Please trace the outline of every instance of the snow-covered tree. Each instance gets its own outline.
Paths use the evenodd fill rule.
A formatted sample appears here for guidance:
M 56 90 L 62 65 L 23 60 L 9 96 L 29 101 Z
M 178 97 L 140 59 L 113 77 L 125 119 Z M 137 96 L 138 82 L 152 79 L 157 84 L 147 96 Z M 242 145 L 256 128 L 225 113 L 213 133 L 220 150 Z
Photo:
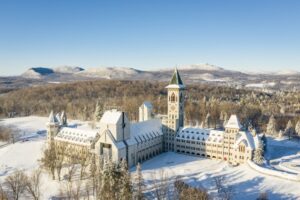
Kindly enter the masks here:
M 291 121 L 292 120 L 289 120 L 286 127 L 284 134 L 289 137 L 289 139 L 294 135 L 295 131 L 295 130 Z
M 284 134 L 282 130 L 280 130 L 278 136 L 278 138 L 282 138 Z
M 102 113 L 102 107 L 101 107 L 99 102 L 97 102 L 95 112 L 95 116 L 94 114 L 95 121 L 99 121 L 101 119 Z
M 261 164 L 264 162 L 264 148 L 262 142 L 260 141 L 258 146 L 256 150 L 255 148 L 254 155 L 253 161 L 255 162 L 255 163 L 260 165 Z
M 134 180 L 135 184 L 135 198 L 133 199 L 139 200 L 143 200 L 144 198 L 144 196 L 143 191 L 145 186 L 144 181 L 142 174 L 141 167 L 140 163 L 138 163 L 136 168 L 136 172 Z
M 209 112 L 206 116 L 204 123 L 204 128 L 211 128 L 212 126 L 212 121 L 210 113 Z
M 277 123 L 274 116 L 272 114 L 271 116 L 268 123 L 266 133 L 273 136 L 277 135 Z
M 299 137 L 300 135 L 300 120 L 298 120 L 298 121 L 295 128 L 295 131 Z
M 123 159 L 120 164 L 120 171 L 121 175 L 120 180 L 120 200 L 125 200 L 132 199 L 132 185 L 130 173 L 127 166 L 127 162 L 126 159 Z

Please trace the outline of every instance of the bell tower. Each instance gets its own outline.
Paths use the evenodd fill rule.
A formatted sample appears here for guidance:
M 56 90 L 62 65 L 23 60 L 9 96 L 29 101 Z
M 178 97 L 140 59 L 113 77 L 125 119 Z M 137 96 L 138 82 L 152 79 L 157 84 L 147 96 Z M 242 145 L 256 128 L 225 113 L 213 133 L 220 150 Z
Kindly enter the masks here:
M 164 137 L 165 135 L 164 142 L 165 140 L 164 147 L 165 151 L 174 151 L 175 141 L 175 137 L 179 128 L 184 126 L 184 106 L 185 86 L 176 67 L 171 80 L 168 86 L 166 87 L 168 91 L 168 110 L 167 119 L 164 124 L 165 126 L 165 131 Z

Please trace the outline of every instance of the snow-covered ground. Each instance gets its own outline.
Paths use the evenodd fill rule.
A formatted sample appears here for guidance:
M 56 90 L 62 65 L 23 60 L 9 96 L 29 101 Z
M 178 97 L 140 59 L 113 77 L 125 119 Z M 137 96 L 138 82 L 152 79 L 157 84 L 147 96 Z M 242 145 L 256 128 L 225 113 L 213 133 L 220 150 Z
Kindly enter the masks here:
M 269 196 L 269 199 L 300 199 L 300 183 L 281 179 L 272 176 L 268 176 L 255 171 L 247 165 L 241 165 L 237 167 L 233 167 L 222 161 L 210 160 L 202 158 L 193 157 L 175 153 L 164 153 L 142 164 L 144 179 L 150 184 L 153 178 L 153 173 L 162 169 L 167 173 L 169 178 L 174 178 L 178 176 L 182 177 L 187 183 L 205 188 L 213 195 L 216 193 L 214 181 L 214 177 L 225 176 L 227 180 L 227 184 L 234 188 L 234 199 L 253 199 L 257 198 L 260 192 L 267 192 Z
M 269 161 L 270 166 L 280 171 L 283 171 L 288 172 L 294 174 L 300 174 L 300 141 L 290 141 L 287 139 L 274 139 L 270 138 L 268 139 L 266 157 L 270 162 Z
M 162 154 L 142 164 L 143 173 L 147 186 L 151 185 L 154 177 L 154 172 L 158 178 L 158 172 L 163 169 L 171 180 L 179 176 L 191 185 L 199 186 L 205 188 L 213 195 L 215 194 L 214 177 L 225 176 L 227 180 L 227 184 L 233 186 L 235 193 L 234 199 L 254 199 L 258 196 L 260 192 L 267 192 L 270 199 L 300 199 L 300 182 L 290 181 L 262 174 L 254 170 L 247 165 L 241 165 L 237 167 L 233 167 L 224 162 L 183 155 L 169 152 Z M 48 118 L 30 116 L 32 117 L 15 118 L 2 120 L 0 123 L 9 126 L 13 126 L 28 139 L 0 148 L 0 181 L 2 181 L 16 169 L 23 169 L 28 172 L 38 167 L 42 152 L 45 146 L 46 135 L 45 134 L 45 124 Z M 270 140 L 268 145 L 271 147 L 267 155 L 272 162 L 278 162 L 278 169 L 285 170 L 279 167 L 280 160 L 282 165 L 289 169 L 296 170 L 298 161 L 300 161 L 300 155 L 296 155 L 300 149 L 299 143 L 284 141 Z M 43 174 L 43 189 L 44 193 L 43 200 L 51 196 L 59 193 L 59 183 L 52 180 L 48 174 Z M 72 126 L 77 126 L 82 129 L 87 129 L 89 124 L 77 121 L 71 121 Z M 133 167 L 132 171 L 136 171 Z

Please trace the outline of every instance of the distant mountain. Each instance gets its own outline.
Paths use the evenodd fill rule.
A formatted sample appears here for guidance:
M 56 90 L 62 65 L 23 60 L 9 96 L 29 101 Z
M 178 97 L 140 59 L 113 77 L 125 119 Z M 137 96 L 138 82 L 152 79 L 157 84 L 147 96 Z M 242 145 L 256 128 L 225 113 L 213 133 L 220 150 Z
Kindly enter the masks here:
M 46 76 L 54 73 L 54 70 L 50 68 L 38 67 L 34 67 L 36 68 L 31 68 L 29 69 L 21 75 L 22 77 L 32 79 L 40 79 L 44 76 Z
M 77 74 L 77 75 L 87 77 L 99 78 L 110 79 L 128 79 L 133 78 L 134 80 L 134 77 L 139 75 L 143 73 L 147 73 L 147 72 L 131 68 L 119 67 L 102 67 L 100 68 L 93 68 L 82 71 L 78 73 Z
M 62 67 L 58 67 L 53 70 L 57 73 L 69 73 L 71 74 L 79 72 L 86 70 L 80 67 L 64 66 L 60 66 Z
M 214 65 L 208 64 L 193 64 L 189 65 L 182 65 L 178 67 L 179 69 L 186 70 L 196 70 L 211 71 L 221 71 L 225 69 L 222 68 Z
M 299 71 L 291 70 L 283 70 L 275 72 L 276 75 L 300 75 L 300 72 Z
M 110 79 L 137 80 L 160 81 L 169 81 L 175 68 L 166 68 L 157 70 L 147 71 L 124 67 L 104 67 L 85 69 L 80 67 L 66 66 L 61 67 L 54 68 L 38 67 L 30 68 L 20 76 L 17 76 L 12 78 L 4 77 L 0 78 L 0 88 L 11 88 L 23 86 L 24 87 L 28 86 L 55 83 L 71 82 L 85 80 Z M 183 80 L 187 84 L 204 84 L 228 86 L 237 88 L 254 89 L 271 92 L 271 91 L 286 90 L 300 90 L 300 72 L 287 70 L 276 72 L 258 72 L 254 73 L 229 70 L 210 64 L 194 64 L 190 65 L 182 65 L 178 67 Z

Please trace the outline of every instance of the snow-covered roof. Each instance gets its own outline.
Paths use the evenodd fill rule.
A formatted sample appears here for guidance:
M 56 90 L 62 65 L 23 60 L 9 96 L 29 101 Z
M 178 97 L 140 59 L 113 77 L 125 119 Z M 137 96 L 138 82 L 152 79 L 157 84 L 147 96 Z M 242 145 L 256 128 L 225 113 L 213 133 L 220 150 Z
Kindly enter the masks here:
M 150 119 L 152 120 L 147 120 L 142 122 L 132 123 L 130 128 L 131 134 L 131 139 L 127 142 L 134 143 L 134 141 L 130 141 L 133 139 L 138 143 L 146 141 L 154 138 L 163 135 L 162 130 L 162 125 L 160 120 L 158 119 Z
M 64 129 L 63 127 L 55 137 L 54 139 L 57 140 L 69 142 L 76 144 L 85 145 L 91 145 L 95 138 L 96 138 L 97 133 L 96 129 L 95 131 L 89 130 L 83 130 L 75 128 L 71 128 L 65 127 Z
M 168 89 L 184 89 L 185 87 L 186 86 L 182 85 L 171 84 L 166 87 Z
M 223 139 L 223 135 L 224 133 L 223 131 L 208 129 L 201 128 L 195 127 L 184 127 L 184 128 L 180 130 L 178 134 L 176 136 L 177 139 L 194 140 L 209 142 L 216 143 L 222 143 Z
M 230 118 L 225 126 L 225 128 L 228 128 L 241 129 L 242 127 L 236 115 L 231 115 Z
M 257 147 L 256 146 L 254 139 L 255 137 L 259 137 L 257 136 L 253 137 L 251 133 L 247 131 L 241 131 L 243 132 L 239 132 L 239 136 L 234 144 L 233 148 L 238 148 L 238 147 L 241 142 L 245 144 L 246 147 L 252 150 L 253 150 Z
M 148 109 L 152 109 L 153 107 L 154 106 L 150 103 L 152 102 L 146 101 L 144 102 L 143 102 L 142 106 L 144 106 L 148 108 Z
M 122 116 L 122 112 L 120 111 L 118 111 L 114 109 L 113 110 L 109 110 L 104 113 L 100 121 L 100 123 L 110 124 L 114 124 L 118 123 L 119 120 Z
M 58 123 L 59 122 L 55 115 L 54 114 L 52 110 L 51 113 L 50 112 L 48 123 Z

